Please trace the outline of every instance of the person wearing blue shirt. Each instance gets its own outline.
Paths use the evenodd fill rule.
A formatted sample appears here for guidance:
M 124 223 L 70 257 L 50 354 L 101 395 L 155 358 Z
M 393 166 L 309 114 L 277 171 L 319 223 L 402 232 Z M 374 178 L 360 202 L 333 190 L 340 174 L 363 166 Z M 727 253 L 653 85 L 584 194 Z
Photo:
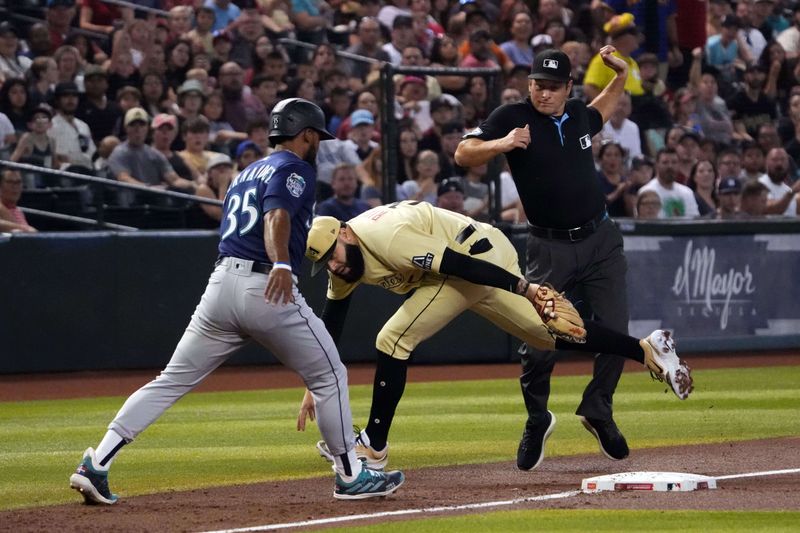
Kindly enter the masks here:
M 239 7 L 231 2 L 231 0 L 206 0 L 204 6 L 214 9 L 215 17 L 215 21 L 211 31 L 214 32 L 224 30 L 229 24 L 237 19 L 241 12 Z
M 112 504 L 118 500 L 108 487 L 108 470 L 117 453 L 251 339 L 268 349 L 285 365 L 297 372 L 313 393 L 320 432 L 334 454 L 335 485 L 334 496 L 339 499 L 360 499 L 391 494 L 405 481 L 402 472 L 379 472 L 364 466 L 356 456 L 346 372 L 335 344 L 321 319 L 312 312 L 296 285 L 311 223 L 316 181 L 315 158 L 320 141 L 334 137 L 325 130 L 324 112 L 314 103 L 293 97 L 277 103 L 270 118 L 270 142 L 277 148 L 273 154 L 248 166 L 233 179 L 225 197 L 220 232 L 219 256 L 205 291 L 168 364 L 158 377 L 130 396 L 110 424 L 106 434 L 95 450 L 88 447 L 75 473 L 70 478 L 70 486 L 80 492 L 87 503 Z
M 358 180 L 354 165 L 343 163 L 336 166 L 333 172 L 331 184 L 333 196 L 323 201 L 317 205 L 315 215 L 320 216 L 330 216 L 342 221 L 347 221 L 370 209 L 370 205 L 365 201 L 356 197 L 358 186 Z

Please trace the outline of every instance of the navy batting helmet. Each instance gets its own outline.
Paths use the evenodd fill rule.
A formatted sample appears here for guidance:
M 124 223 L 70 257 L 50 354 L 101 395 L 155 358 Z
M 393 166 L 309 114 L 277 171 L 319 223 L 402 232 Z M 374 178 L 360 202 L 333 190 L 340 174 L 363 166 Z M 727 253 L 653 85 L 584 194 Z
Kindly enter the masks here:
M 269 136 L 270 140 L 280 137 L 294 137 L 308 127 L 318 131 L 322 140 L 329 140 L 335 137 L 326 130 L 324 113 L 317 104 L 301 98 L 290 98 L 281 101 L 274 107 L 271 115 Z

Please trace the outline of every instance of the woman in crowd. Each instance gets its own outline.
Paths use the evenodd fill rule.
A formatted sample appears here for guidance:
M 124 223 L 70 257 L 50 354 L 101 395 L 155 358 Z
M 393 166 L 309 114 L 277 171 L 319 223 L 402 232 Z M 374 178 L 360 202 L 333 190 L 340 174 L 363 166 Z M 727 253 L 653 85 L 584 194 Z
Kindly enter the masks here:
M 382 155 L 380 145 L 372 150 L 368 156 L 362 161 L 358 174 L 361 181 L 361 185 L 360 198 L 368 203 L 372 207 L 376 207 L 383 204 Z
M 58 68 L 58 82 L 75 82 L 81 92 L 83 91 L 83 81 L 82 77 L 83 61 L 76 47 L 68 45 L 63 45 L 56 50 L 53 56 Z
M 192 61 L 192 49 L 191 42 L 187 40 L 177 40 L 166 50 L 167 64 L 166 80 L 169 88 L 176 90 L 186 80 L 186 74 L 191 67 Z
M 400 128 L 399 135 L 399 153 L 397 173 L 397 183 L 400 184 L 412 178 L 414 174 L 414 163 L 419 150 L 419 136 L 414 128 L 408 126 Z
M 674 125 L 683 127 L 702 135 L 702 129 L 699 123 L 699 118 L 696 111 L 697 107 L 697 95 L 689 88 L 685 87 L 676 91 L 672 101 L 671 110 Z
M 717 204 L 716 188 L 717 178 L 717 171 L 714 165 L 709 161 L 698 161 L 692 168 L 688 180 L 687 185 L 694 191 L 694 195 L 698 205 L 700 216 L 705 216 L 716 212 Z
M 161 75 L 155 72 L 149 72 L 143 76 L 141 87 L 142 99 L 142 106 L 152 118 L 170 108 L 170 106 L 164 80 Z
M 624 170 L 625 150 L 619 143 L 606 140 L 601 143 L 598 156 L 600 167 L 598 177 L 602 190 L 606 196 L 607 211 L 610 217 L 615 218 L 627 216 L 625 204 L 625 193 L 630 184 L 625 175 Z
M 228 154 L 232 153 L 231 146 L 231 142 L 240 142 L 247 139 L 247 134 L 244 132 L 239 132 L 235 131 L 232 125 L 223 119 L 224 103 L 223 96 L 221 91 L 214 91 L 208 97 L 203 107 L 203 115 L 209 120 L 209 139 L 210 149 L 216 151 Z
M 533 51 L 530 41 L 534 31 L 531 15 L 526 10 L 520 10 L 512 17 L 510 28 L 511 39 L 501 44 L 500 47 L 513 63 L 515 65 L 521 65 L 530 67 L 533 61 Z
M 30 110 L 33 106 L 28 94 L 27 84 L 25 80 L 21 78 L 13 78 L 5 81 L 0 90 L 0 111 L 7 116 L 16 131 L 18 137 L 27 130 L 27 123 Z
M 417 154 L 414 162 L 412 179 L 405 181 L 398 186 L 398 200 L 404 200 L 425 201 L 435 205 L 437 197 L 437 185 L 435 178 L 439 171 L 440 166 L 439 157 L 436 153 L 430 150 L 423 150 Z
M 288 87 L 286 93 L 287 97 L 297 97 L 306 99 L 312 101 L 316 101 L 316 88 L 313 81 L 309 78 L 294 78 L 288 83 Z
M 51 57 L 45 56 L 41 56 L 34 59 L 28 74 L 29 91 L 29 95 L 32 105 L 37 105 L 40 103 L 49 103 L 53 95 L 53 90 L 58 80 L 58 69 L 55 60 Z
M 457 44 L 451 36 L 444 35 L 434 40 L 432 47 L 430 59 L 431 66 L 440 67 L 458 67 L 460 60 Z M 464 90 L 467 80 L 464 76 L 459 76 L 437 75 L 435 77 L 444 92 L 458 93 Z

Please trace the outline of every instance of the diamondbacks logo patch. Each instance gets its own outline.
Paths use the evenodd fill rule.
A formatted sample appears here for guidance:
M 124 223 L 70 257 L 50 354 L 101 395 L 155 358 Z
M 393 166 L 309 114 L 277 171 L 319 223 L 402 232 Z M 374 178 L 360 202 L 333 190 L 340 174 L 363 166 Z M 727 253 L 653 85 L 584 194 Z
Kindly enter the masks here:
M 414 256 L 412 259 L 412 263 L 418 267 L 424 270 L 431 270 L 434 257 L 433 253 L 428 253 L 423 256 Z
M 305 189 L 306 185 L 305 179 L 301 176 L 295 173 L 292 173 L 287 177 L 286 182 L 286 186 L 290 194 L 298 199 L 302 195 Z

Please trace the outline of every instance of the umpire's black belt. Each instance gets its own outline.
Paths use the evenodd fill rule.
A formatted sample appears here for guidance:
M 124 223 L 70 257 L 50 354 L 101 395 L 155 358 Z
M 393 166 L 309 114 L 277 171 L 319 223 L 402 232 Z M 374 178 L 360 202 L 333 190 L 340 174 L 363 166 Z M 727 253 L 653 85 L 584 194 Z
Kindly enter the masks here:
M 252 262 L 252 266 L 250 270 L 254 272 L 265 274 L 269 274 L 273 268 L 272 264 L 257 262 Z M 215 266 L 221 265 L 225 259 L 230 259 L 231 261 L 235 261 L 239 260 L 244 261 L 250 261 L 248 260 L 240 259 L 229 256 L 218 256 Z
M 538 237 L 557 240 L 563 240 L 573 242 L 581 241 L 591 235 L 609 218 L 607 211 L 603 211 L 601 214 L 585 224 L 581 226 L 569 229 L 560 229 L 540 227 L 529 223 L 527 228 L 531 234 Z

